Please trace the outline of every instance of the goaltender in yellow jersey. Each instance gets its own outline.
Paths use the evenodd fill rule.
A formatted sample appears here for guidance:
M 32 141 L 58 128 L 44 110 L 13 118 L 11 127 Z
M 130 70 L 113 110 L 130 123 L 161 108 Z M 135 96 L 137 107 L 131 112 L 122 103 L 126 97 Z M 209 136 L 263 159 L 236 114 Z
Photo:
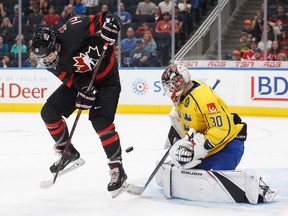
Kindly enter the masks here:
M 196 80 L 191 80 L 191 75 L 186 67 L 179 65 L 170 65 L 163 73 L 161 79 L 165 93 L 173 101 L 177 115 L 172 117 L 178 127 L 170 129 L 168 136 L 171 141 L 176 137 L 180 140 L 171 142 L 172 146 L 170 150 L 170 155 L 176 166 L 181 166 L 185 169 L 194 168 L 220 170 L 234 170 L 239 163 L 244 152 L 244 144 L 247 134 L 247 126 L 236 113 L 230 113 L 226 104 L 214 91 L 211 87 L 204 83 Z
M 205 134 L 205 138 L 210 140 L 210 142 L 214 144 L 215 148 L 208 152 L 208 155 L 211 155 L 219 151 L 225 147 L 225 145 L 234 139 L 244 126 L 243 124 L 234 124 L 233 119 L 233 115 L 229 112 L 227 107 L 223 100 L 216 94 L 214 92 L 211 87 L 199 81 L 192 81 L 193 87 L 189 89 L 184 99 L 180 101 L 176 109 L 180 123 L 183 134 L 187 134 L 190 128 L 193 128 L 200 133 Z

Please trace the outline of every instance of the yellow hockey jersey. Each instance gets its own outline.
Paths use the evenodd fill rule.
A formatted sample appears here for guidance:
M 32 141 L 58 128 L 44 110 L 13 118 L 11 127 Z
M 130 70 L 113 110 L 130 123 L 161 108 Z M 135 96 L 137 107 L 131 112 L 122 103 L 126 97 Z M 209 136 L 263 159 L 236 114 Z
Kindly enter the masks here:
M 227 106 L 223 100 L 213 91 L 211 87 L 204 83 L 199 81 L 193 81 L 194 85 L 189 91 L 185 97 L 176 107 L 176 109 L 183 134 L 187 134 L 187 133 L 191 127 L 203 134 L 211 143 L 215 145 L 215 148 L 209 151 L 208 156 L 216 153 L 225 147 L 225 145 L 234 139 L 243 127 L 243 124 L 234 124 L 232 115 L 229 111 Z

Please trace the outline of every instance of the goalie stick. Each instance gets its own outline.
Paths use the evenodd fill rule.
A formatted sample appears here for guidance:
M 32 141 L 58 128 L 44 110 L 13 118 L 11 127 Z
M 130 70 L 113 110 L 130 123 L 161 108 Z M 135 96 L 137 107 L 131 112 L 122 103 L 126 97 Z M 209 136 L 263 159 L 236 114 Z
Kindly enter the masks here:
M 167 158 L 169 154 L 170 148 L 171 150 L 172 145 L 171 145 L 155 168 L 151 174 L 143 187 L 137 186 L 133 184 L 128 184 L 126 188 L 126 192 L 133 195 L 140 196 L 145 190 L 160 168 L 164 162 Z M 220 82 L 220 79 L 217 79 L 215 83 L 212 88 L 214 91 Z
M 82 112 L 82 109 L 78 109 L 78 111 L 73 125 L 69 136 L 65 146 L 64 151 L 61 158 L 59 163 L 57 167 L 57 170 L 54 176 L 53 183 L 54 185 L 59 173 L 60 169 L 67 154 L 69 145 L 70 145 L 74 132 L 78 123 L 78 121 Z M 103 50 L 101 56 L 100 56 L 96 65 L 93 71 L 92 77 L 88 87 L 86 91 L 86 93 L 91 91 L 92 88 L 94 83 L 95 78 L 98 72 L 98 70 L 105 55 L 105 53 L 108 47 L 108 42 L 106 42 L 103 47 Z

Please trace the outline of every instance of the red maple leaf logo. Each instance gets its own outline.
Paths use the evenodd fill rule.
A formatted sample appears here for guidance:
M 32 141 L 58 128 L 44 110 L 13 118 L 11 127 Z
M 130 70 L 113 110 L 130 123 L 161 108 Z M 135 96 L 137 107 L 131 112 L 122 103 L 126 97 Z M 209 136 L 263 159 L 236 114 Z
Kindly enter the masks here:
M 79 56 L 73 57 L 76 63 L 73 66 L 77 67 L 77 70 L 74 72 L 84 73 L 93 70 L 93 69 L 98 61 L 98 59 L 94 59 L 89 56 L 90 52 L 92 51 L 96 53 L 98 57 L 100 56 L 97 45 L 95 48 L 89 46 L 88 51 L 84 53 L 80 53 Z
M 77 71 L 76 72 L 84 73 L 90 70 L 89 66 L 84 62 L 84 60 L 85 54 L 82 53 L 81 52 L 79 57 L 74 57 L 73 59 L 77 62 L 72 66 L 76 66 L 77 67 Z

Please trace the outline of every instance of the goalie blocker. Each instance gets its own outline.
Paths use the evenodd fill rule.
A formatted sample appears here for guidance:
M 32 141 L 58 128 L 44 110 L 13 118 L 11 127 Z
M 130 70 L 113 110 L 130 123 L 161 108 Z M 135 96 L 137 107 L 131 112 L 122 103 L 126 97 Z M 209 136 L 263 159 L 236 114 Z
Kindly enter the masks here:
M 236 203 L 247 203 L 251 204 L 266 203 L 271 203 L 278 192 L 270 189 L 262 180 L 262 177 L 252 172 L 240 171 L 216 171 L 208 170 L 190 169 L 186 170 L 180 169 L 168 163 L 164 163 L 159 170 L 156 176 L 156 180 L 159 185 L 163 187 L 164 195 L 168 198 L 177 198 L 195 201 L 213 202 Z

